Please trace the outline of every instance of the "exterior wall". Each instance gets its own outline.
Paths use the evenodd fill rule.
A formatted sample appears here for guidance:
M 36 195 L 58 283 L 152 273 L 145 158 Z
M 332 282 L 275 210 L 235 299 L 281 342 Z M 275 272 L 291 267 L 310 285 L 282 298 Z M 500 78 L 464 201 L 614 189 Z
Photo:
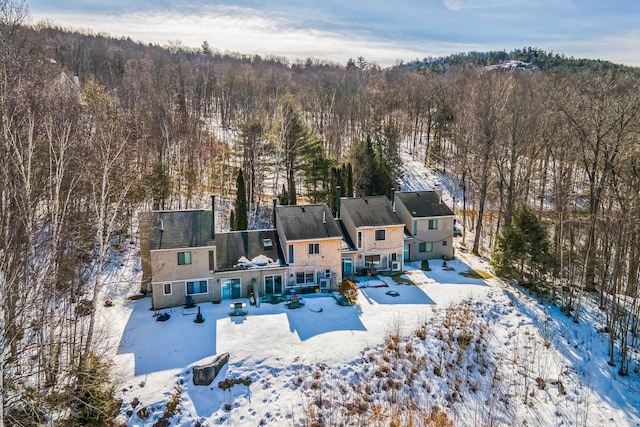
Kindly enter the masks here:
M 158 282 L 175 281 L 182 279 L 192 279 L 209 277 L 213 277 L 213 270 L 209 269 L 209 251 L 214 251 L 214 263 L 215 261 L 215 246 L 205 247 L 165 250 L 157 250 L 151 251 L 152 283 Z M 191 264 L 187 265 L 178 265 L 178 252 L 191 252 Z
M 395 226 L 359 228 L 356 230 L 362 233 L 362 248 L 358 248 L 357 268 L 361 269 L 365 267 L 365 256 L 372 255 L 380 255 L 381 257 L 379 269 L 391 269 L 391 254 L 395 252 L 397 261 L 401 263 L 402 259 L 404 239 L 404 226 L 400 225 Z M 375 241 L 375 230 L 385 229 L 385 240 Z M 357 244 L 357 234 L 356 236 L 356 246 Z
M 402 263 L 404 236 L 404 225 L 393 225 L 374 227 L 356 227 L 348 211 L 343 205 L 341 208 L 341 219 L 345 229 L 356 246 L 359 255 L 354 258 L 354 269 L 360 270 L 366 267 L 365 262 L 365 256 L 370 255 L 381 255 L 380 269 L 391 269 L 391 254 L 396 253 L 398 262 Z M 385 241 L 375 241 L 375 230 L 385 229 Z M 362 246 L 358 248 L 358 232 L 362 232 Z
M 181 306 L 185 304 L 186 290 L 186 280 L 180 280 L 176 281 L 152 282 L 152 302 L 154 310 L 172 307 Z M 199 294 L 193 294 L 192 297 L 195 303 L 201 303 L 215 300 L 214 299 L 214 282 L 212 278 L 192 278 L 195 280 L 207 280 L 207 293 Z M 163 292 L 165 283 L 171 283 L 172 295 L 164 295 Z
M 331 288 L 335 288 L 342 281 L 341 248 L 342 238 L 332 238 L 334 239 L 294 241 L 289 241 L 284 248 L 285 258 L 289 263 L 289 245 L 293 245 L 294 249 L 294 263 L 290 264 L 290 273 L 288 278 L 285 277 L 285 282 L 288 287 L 296 286 L 296 273 L 304 271 L 315 271 L 315 283 L 319 285 L 318 278 L 318 273 L 323 273 L 327 269 L 331 270 Z M 320 254 L 308 254 L 308 246 L 311 243 L 320 243 Z
M 428 259 L 441 259 L 443 256 L 450 259 L 454 256 L 453 241 L 453 216 L 445 217 L 423 218 L 416 219 L 417 223 L 417 233 L 413 239 L 408 239 L 404 242 L 410 245 L 410 261 L 414 261 Z M 419 252 L 419 245 L 424 242 L 432 243 L 432 251 L 428 252 Z M 438 219 L 438 228 L 434 230 L 428 230 L 428 219 Z M 412 232 L 413 228 L 412 222 L 407 228 Z M 446 241 L 446 245 L 442 244 Z
M 414 230 L 413 221 L 417 221 L 417 232 L 413 239 L 408 239 L 404 242 L 410 246 L 410 255 L 409 260 L 414 261 L 426 259 L 436 259 L 445 256 L 452 259 L 454 254 L 453 243 L 453 216 L 427 217 L 414 218 L 398 198 L 396 201 L 396 213 L 412 235 Z M 422 242 L 429 242 L 433 244 L 433 250 L 430 252 L 419 252 L 419 244 Z M 430 219 L 438 219 L 438 228 L 434 230 L 428 230 L 428 223 Z M 443 241 L 447 242 L 446 246 L 441 245 Z
M 241 278 L 241 298 L 247 298 L 253 286 L 254 280 L 259 284 L 259 296 L 264 296 L 264 277 L 272 275 L 282 275 L 283 279 L 283 286 L 286 282 L 288 268 L 271 268 L 269 269 L 253 269 L 218 272 L 215 273 L 215 286 L 214 297 L 217 301 L 222 299 L 222 294 L 221 283 L 223 279 L 237 278 Z
M 200 247 L 198 248 L 191 248 L 164 250 L 154 250 L 150 252 L 152 302 L 155 309 L 179 306 L 185 303 L 187 280 L 207 280 L 207 293 L 191 295 L 196 303 L 214 300 L 214 289 L 213 272 L 209 268 L 209 251 L 214 251 L 214 262 L 216 247 Z M 178 265 L 178 252 L 191 252 L 191 265 Z M 164 283 L 172 283 L 172 295 L 164 295 L 163 289 Z

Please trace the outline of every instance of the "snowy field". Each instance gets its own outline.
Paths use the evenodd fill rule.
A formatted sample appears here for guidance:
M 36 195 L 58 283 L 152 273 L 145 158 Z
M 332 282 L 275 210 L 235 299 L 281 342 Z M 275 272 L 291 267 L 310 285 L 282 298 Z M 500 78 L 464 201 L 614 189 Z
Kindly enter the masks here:
M 304 296 L 304 307 L 288 310 L 283 303 L 246 306 L 247 316 L 229 317 L 229 302 L 199 304 L 205 323 L 194 324 L 195 310 L 169 309 L 170 320 L 157 322 L 148 299 L 128 300 L 138 291 L 140 276 L 139 261 L 134 247 L 108 271 L 111 285 L 104 298 L 115 302 L 113 307 L 100 307 L 99 317 L 104 330 L 104 346 L 114 362 L 114 370 L 118 383 L 117 396 L 124 401 L 118 423 L 129 426 L 171 425 L 175 426 L 388 425 L 400 419 L 407 426 L 412 410 L 399 414 L 394 408 L 439 408 L 455 426 L 504 425 L 640 426 L 640 383 L 637 366 L 631 366 L 632 375 L 620 378 L 615 367 L 607 365 L 607 335 L 599 332 L 604 323 L 603 315 L 587 303 L 581 322 L 576 324 L 556 307 L 544 304 L 490 276 L 491 269 L 486 261 L 461 252 L 444 269 L 441 261 L 430 261 L 431 271 L 422 271 L 412 262 L 401 277 L 360 278 L 358 305 L 351 307 L 340 306 L 330 294 Z M 227 351 L 231 359 L 210 386 L 194 386 L 191 367 L 208 363 Z M 416 164 L 405 169 L 405 190 L 431 189 L 441 180 Z M 219 380 L 248 378 L 251 385 L 238 384 L 225 391 L 218 387 Z M 164 411 L 176 403 L 176 411 Z M 446 184 L 444 195 L 451 197 Z

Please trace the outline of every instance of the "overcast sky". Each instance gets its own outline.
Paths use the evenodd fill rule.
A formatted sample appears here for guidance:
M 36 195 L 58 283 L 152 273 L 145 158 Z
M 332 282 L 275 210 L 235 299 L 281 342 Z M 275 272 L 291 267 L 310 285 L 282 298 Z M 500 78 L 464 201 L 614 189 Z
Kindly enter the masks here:
M 45 19 L 67 28 L 85 29 L 162 45 L 178 40 L 187 46 L 198 47 L 206 40 L 215 50 L 251 54 L 284 56 L 293 60 L 311 57 L 335 61 L 344 64 L 348 58 L 361 56 L 382 66 L 429 56 L 440 56 L 469 51 L 508 50 L 530 46 L 570 56 L 607 60 L 640 67 L 640 0 L 309 0 L 305 1 L 283 0 L 172 0 L 27 0 L 33 24 Z

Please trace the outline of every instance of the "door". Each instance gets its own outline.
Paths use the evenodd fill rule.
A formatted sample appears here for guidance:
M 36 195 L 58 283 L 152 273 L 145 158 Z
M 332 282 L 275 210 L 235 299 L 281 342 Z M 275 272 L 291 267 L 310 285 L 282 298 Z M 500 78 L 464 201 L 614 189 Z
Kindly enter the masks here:
M 241 278 L 231 278 L 229 279 L 222 279 L 221 281 L 222 299 L 238 299 L 242 297 L 241 284 Z
M 351 258 L 343 258 L 342 261 L 342 270 L 343 276 L 348 276 L 353 274 L 353 268 L 352 266 L 353 262 Z
M 282 295 L 282 275 L 275 275 L 273 276 L 265 276 L 265 295 Z
M 410 245 L 407 243 L 404 244 L 403 257 L 404 261 L 409 261 L 410 257 Z

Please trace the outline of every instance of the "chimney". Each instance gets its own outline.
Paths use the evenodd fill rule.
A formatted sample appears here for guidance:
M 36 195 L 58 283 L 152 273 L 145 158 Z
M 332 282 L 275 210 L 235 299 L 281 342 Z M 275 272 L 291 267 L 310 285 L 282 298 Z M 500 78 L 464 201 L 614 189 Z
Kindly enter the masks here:
M 274 197 L 272 201 L 273 211 L 273 219 L 272 217 L 273 225 L 274 230 L 276 227 L 276 211 L 277 199 L 275 198 Z
M 215 239 L 215 195 L 211 195 L 211 214 L 212 218 L 211 233 L 211 240 Z
M 341 188 L 342 187 L 338 186 L 336 188 L 336 218 L 339 219 L 340 219 L 341 199 Z
M 391 199 L 390 199 L 392 206 L 392 210 L 395 214 L 396 211 L 395 198 L 395 188 L 393 187 L 391 187 Z

